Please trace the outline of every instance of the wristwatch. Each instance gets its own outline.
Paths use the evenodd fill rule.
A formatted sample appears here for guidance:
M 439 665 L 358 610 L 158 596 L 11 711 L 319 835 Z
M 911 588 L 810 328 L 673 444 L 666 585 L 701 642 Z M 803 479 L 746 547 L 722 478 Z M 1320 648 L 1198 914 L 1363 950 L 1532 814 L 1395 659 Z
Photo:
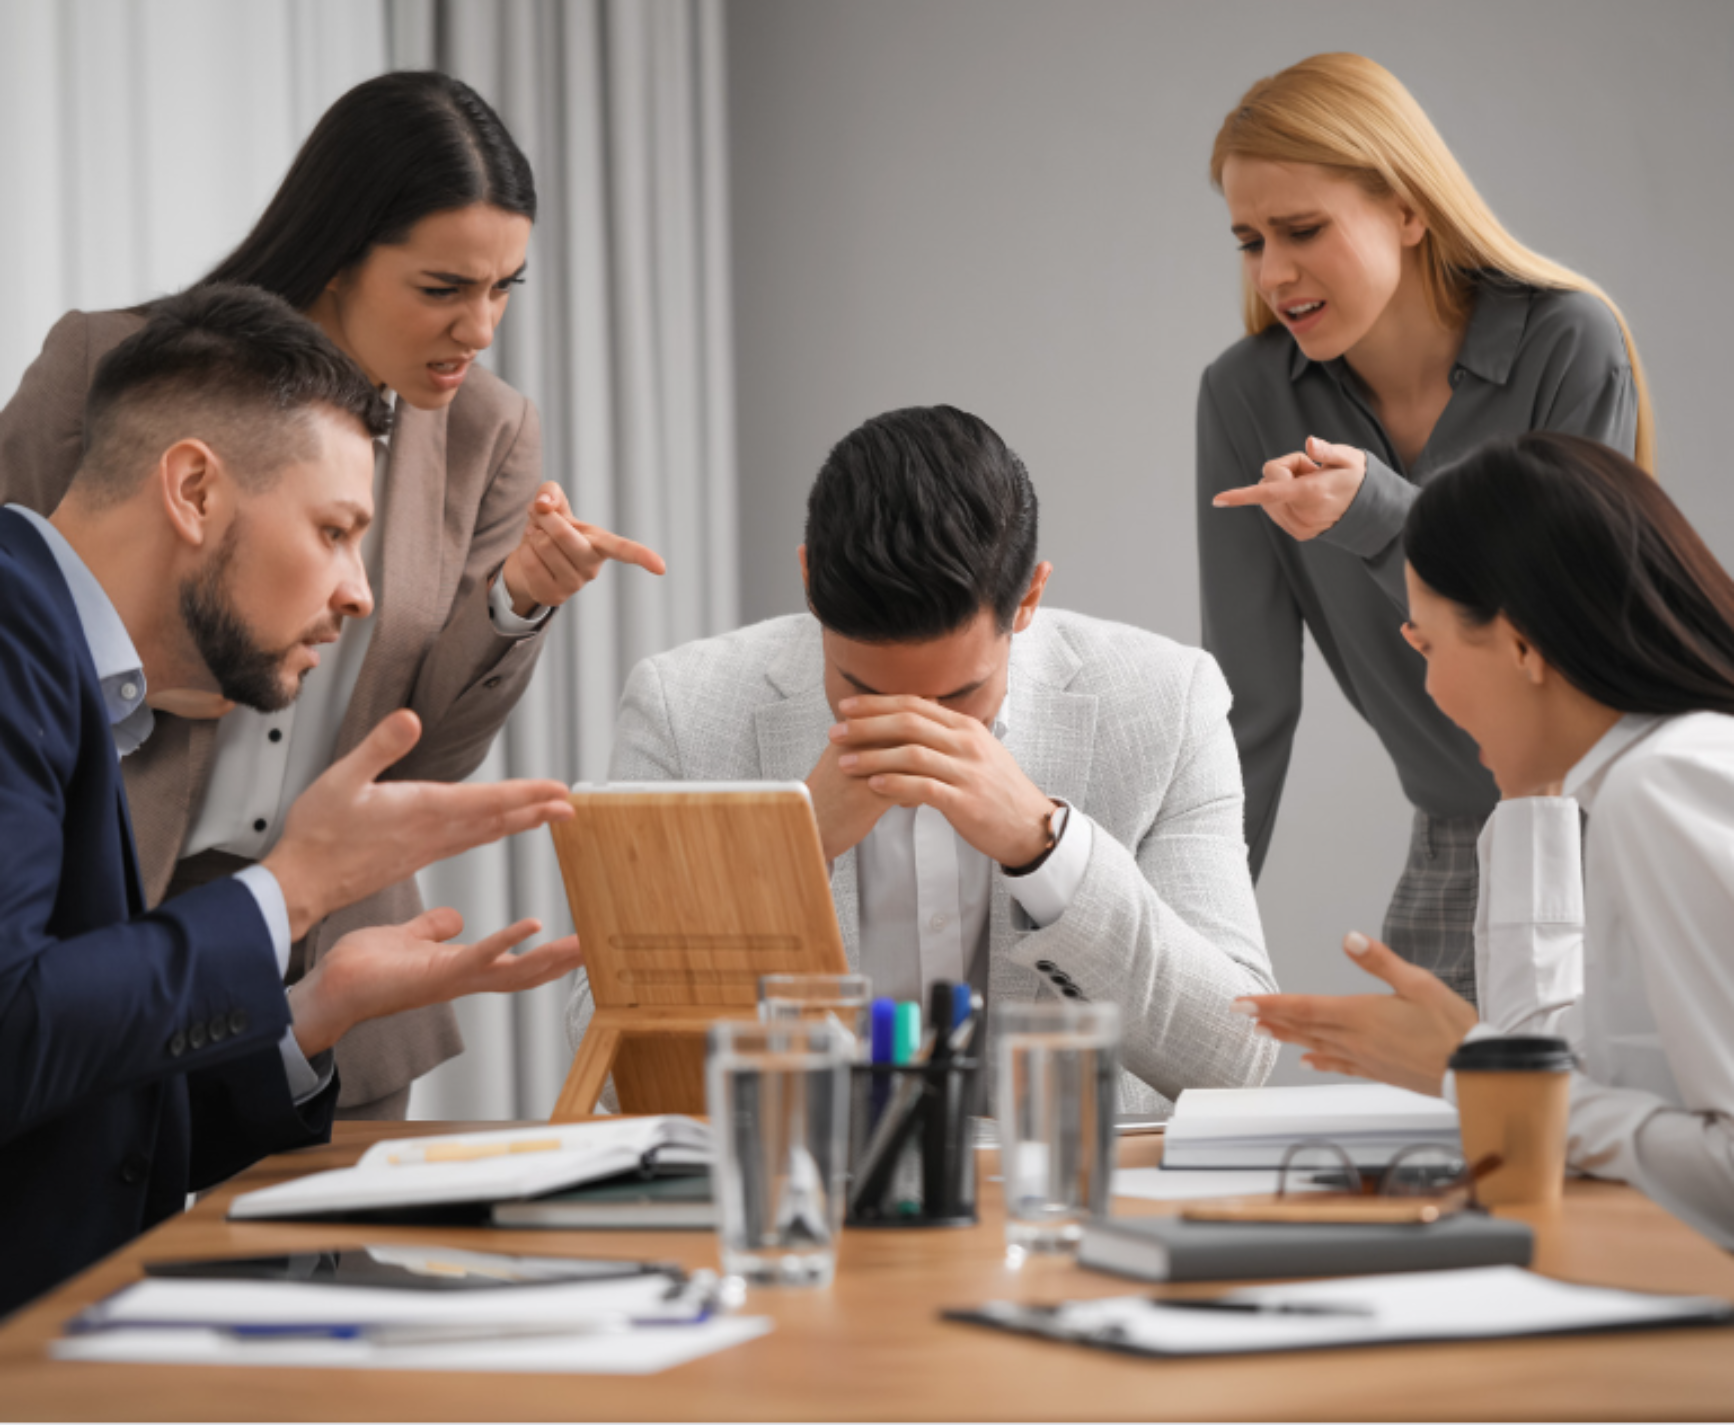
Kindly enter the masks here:
M 1030 874 L 1040 867 L 1052 853 L 1064 832 L 1070 809 L 1069 805 L 1051 797 L 1052 809 L 1043 820 L 1046 838 L 1044 848 L 1035 859 L 1020 867 L 1002 867 L 1006 875 L 1015 877 Z

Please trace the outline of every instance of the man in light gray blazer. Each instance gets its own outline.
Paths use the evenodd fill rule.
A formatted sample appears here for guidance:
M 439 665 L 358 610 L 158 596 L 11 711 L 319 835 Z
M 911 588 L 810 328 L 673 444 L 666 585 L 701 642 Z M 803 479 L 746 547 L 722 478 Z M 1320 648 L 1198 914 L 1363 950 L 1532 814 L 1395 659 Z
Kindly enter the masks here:
M 775 619 L 645 660 L 632 673 L 621 703 L 610 774 L 613 780 L 805 780 L 811 792 L 850 966 L 871 976 L 876 993 L 920 1001 L 933 979 L 969 979 L 994 1004 L 1058 997 L 1117 1002 L 1123 1019 L 1121 1108 L 1162 1114 L 1185 1087 L 1258 1085 L 1269 1074 L 1276 1048 L 1229 1008 L 1235 997 L 1273 987 L 1242 836 L 1242 789 L 1225 682 L 1209 655 L 1135 628 L 1039 606 L 1052 565 L 1036 561 L 1037 501 L 1024 466 L 983 421 L 949 407 L 902 410 L 871 420 L 832 450 L 811 491 L 801 562 L 811 613 Z M 568 1015 L 575 1043 L 591 1011 L 582 983 Z

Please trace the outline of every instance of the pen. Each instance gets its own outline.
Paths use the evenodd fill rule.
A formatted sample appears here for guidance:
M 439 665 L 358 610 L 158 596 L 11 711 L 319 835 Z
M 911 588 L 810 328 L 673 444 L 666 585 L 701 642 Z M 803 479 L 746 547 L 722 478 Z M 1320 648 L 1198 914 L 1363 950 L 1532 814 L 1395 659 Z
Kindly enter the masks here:
M 1299 1302 L 1266 1302 L 1220 1298 L 1184 1299 L 1152 1298 L 1150 1303 L 1160 1308 L 1252 1314 L 1269 1314 L 1307 1316 L 1371 1316 L 1376 1314 L 1372 1308 L 1350 1304 Z
M 925 1213 L 934 1218 L 948 1216 L 951 1210 L 946 1198 L 947 1168 L 949 1153 L 946 1110 L 950 1097 L 951 1075 L 946 1068 L 951 1056 L 950 1039 L 955 1018 L 955 1002 L 964 996 L 964 987 L 939 979 L 930 986 L 929 1017 L 933 1032 L 932 1048 L 925 1077 L 925 1102 L 921 1141 L 922 1167 L 922 1196 Z

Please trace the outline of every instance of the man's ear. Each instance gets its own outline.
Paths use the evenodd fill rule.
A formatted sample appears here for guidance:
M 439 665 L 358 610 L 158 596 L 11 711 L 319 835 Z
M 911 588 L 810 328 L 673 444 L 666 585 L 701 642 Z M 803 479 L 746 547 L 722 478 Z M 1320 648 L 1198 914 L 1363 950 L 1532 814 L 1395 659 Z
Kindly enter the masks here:
M 179 537 L 190 546 L 201 549 L 233 516 L 232 484 L 214 451 L 202 441 L 185 438 L 166 449 L 151 477 L 169 521 Z
M 809 586 L 807 555 L 806 547 L 804 543 L 798 547 L 797 553 L 804 595 L 806 594 Z
M 1013 633 L 1021 632 L 1028 628 L 1042 599 L 1049 578 L 1054 570 L 1051 562 L 1043 561 L 1038 564 L 1033 572 L 1029 586 L 1019 605 L 1014 618 Z

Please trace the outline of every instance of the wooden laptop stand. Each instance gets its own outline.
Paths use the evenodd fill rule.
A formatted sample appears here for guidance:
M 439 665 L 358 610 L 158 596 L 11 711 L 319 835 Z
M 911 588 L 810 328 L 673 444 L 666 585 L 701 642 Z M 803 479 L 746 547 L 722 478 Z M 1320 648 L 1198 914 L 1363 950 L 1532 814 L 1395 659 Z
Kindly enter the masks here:
M 565 1121 L 590 1115 L 612 1073 L 622 1112 L 704 1114 L 704 1033 L 716 1019 L 755 1017 L 758 978 L 769 973 L 845 973 L 847 966 L 817 827 L 802 784 L 668 784 L 576 789 L 571 795 L 576 817 L 551 828 L 596 1005 L 551 1119 Z

